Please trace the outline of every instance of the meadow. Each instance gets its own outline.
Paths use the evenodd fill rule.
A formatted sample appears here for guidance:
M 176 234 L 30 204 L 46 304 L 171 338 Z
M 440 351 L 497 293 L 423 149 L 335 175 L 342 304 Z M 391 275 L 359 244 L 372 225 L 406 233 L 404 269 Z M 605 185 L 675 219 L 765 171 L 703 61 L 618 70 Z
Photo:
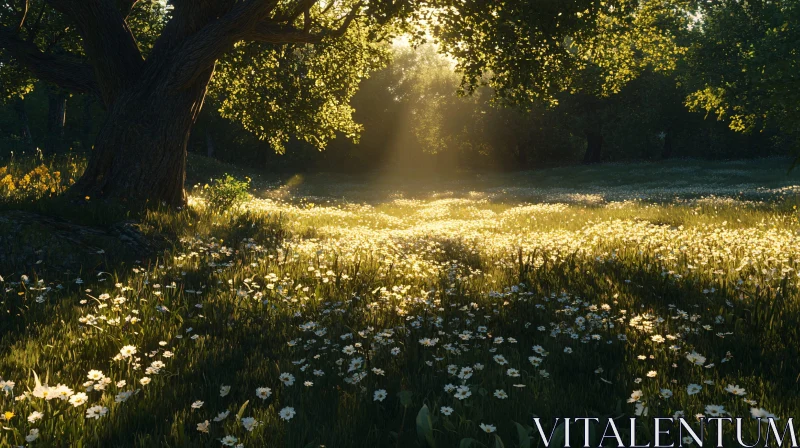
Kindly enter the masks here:
M 532 418 L 666 416 L 800 417 L 800 303 L 798 296 L 800 248 L 800 172 L 787 173 L 786 159 L 715 162 L 687 160 L 548 169 L 514 174 L 467 174 L 425 181 L 404 176 L 268 175 L 190 157 L 191 204 L 181 211 L 156 206 L 140 214 L 122 216 L 157 243 L 158 249 L 141 255 L 99 231 L 72 238 L 63 219 L 104 230 L 121 215 L 104 215 L 90 197 L 80 207 L 53 200 L 83 168 L 81 160 L 17 160 L 0 171 L 0 387 L 0 446 L 141 447 L 243 446 L 248 447 L 541 447 Z M 250 181 L 247 198 L 241 197 L 238 183 L 212 182 L 226 172 Z M 33 221 L 30 214 L 55 214 L 51 221 Z M 757 424 L 744 435 L 749 442 L 757 438 Z M 647 443 L 652 430 L 643 429 L 640 442 Z

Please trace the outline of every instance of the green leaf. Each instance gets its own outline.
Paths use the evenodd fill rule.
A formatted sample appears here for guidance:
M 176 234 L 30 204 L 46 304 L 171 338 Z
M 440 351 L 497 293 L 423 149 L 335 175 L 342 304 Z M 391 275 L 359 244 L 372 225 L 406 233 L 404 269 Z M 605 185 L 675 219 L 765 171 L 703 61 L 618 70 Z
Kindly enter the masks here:
M 470 448 L 479 446 L 480 444 L 477 440 L 470 438 L 465 438 L 461 440 L 459 444 L 459 448 Z
M 505 447 L 500 437 L 496 434 L 495 435 L 495 441 L 494 448 L 505 448 Z
M 416 422 L 417 434 L 420 441 L 425 443 L 431 448 L 435 447 L 435 442 L 433 434 L 432 422 L 428 406 L 427 405 L 423 405 L 418 413 L 416 417 Z
M 554 447 L 559 447 L 564 445 L 565 435 L 565 427 L 563 423 L 562 423 L 555 429 L 551 440 L 549 446 Z
M 400 392 L 399 391 L 398 395 L 400 402 L 402 406 L 407 407 L 411 405 L 412 403 L 412 392 L 408 390 L 404 390 Z
M 519 448 L 530 448 L 531 443 L 530 432 L 524 427 L 520 423 L 514 422 L 516 427 L 519 440 Z

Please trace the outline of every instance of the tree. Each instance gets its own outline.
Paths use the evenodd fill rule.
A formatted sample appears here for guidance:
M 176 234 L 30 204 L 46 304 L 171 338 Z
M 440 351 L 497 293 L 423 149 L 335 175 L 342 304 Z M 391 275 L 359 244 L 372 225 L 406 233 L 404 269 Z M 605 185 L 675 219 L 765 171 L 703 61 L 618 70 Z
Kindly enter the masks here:
M 486 73 L 499 98 L 517 102 L 562 90 L 579 58 L 574 58 L 571 41 L 584 46 L 598 29 L 598 17 L 628 17 L 640 7 L 637 0 L 598 2 L 594 0 L 545 1 L 533 8 L 527 0 L 469 1 L 449 0 L 172 0 L 166 10 L 153 0 L 7 0 L 0 4 L 0 49 L 15 66 L 24 67 L 32 77 L 74 92 L 96 95 L 107 112 L 85 172 L 74 188 L 79 195 L 154 200 L 180 206 L 185 200 L 184 190 L 186 143 L 219 62 L 220 69 L 215 88 L 224 115 L 243 120 L 245 127 L 279 147 L 293 133 L 322 146 L 337 130 L 353 136 L 358 131 L 345 104 L 358 80 L 382 63 L 379 57 L 364 57 L 375 49 L 369 45 L 384 41 L 397 28 L 407 29 L 412 23 L 427 24 L 445 52 L 458 59 L 466 92 L 474 89 Z M 31 11 L 45 11 L 43 24 L 69 23 L 61 29 L 77 35 L 76 44 L 57 52 L 25 34 Z M 355 68 L 334 65 L 336 61 L 359 61 Z M 313 45 L 327 46 L 331 53 L 314 49 Z M 308 96 L 309 88 L 320 87 L 319 81 L 326 84 Z M 265 93 L 271 101 L 258 101 Z
M 771 0 L 751 0 L 735 1 L 726 0 L 710 2 L 703 10 L 703 19 L 696 30 L 696 43 L 692 47 L 688 59 L 690 67 L 695 74 L 694 92 L 686 99 L 691 110 L 703 111 L 729 123 L 730 129 L 745 133 L 759 133 L 770 127 L 778 128 L 792 140 L 791 144 L 797 148 L 800 141 L 800 26 L 800 4 L 795 1 Z

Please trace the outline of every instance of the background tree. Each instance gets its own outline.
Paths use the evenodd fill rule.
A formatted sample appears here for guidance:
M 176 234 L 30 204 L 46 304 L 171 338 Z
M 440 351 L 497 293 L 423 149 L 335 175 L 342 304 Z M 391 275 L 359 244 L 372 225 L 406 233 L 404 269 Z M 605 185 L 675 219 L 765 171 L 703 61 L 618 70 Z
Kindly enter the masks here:
M 795 1 L 769 0 L 755 0 L 733 1 L 724 0 L 709 3 L 703 10 L 703 18 L 696 29 L 697 37 L 688 58 L 691 69 L 696 73 L 693 92 L 688 96 L 687 105 L 693 110 L 702 111 L 728 123 L 731 129 L 745 133 L 769 133 L 770 128 L 779 128 L 790 145 L 797 148 L 800 131 L 800 26 L 800 4 Z

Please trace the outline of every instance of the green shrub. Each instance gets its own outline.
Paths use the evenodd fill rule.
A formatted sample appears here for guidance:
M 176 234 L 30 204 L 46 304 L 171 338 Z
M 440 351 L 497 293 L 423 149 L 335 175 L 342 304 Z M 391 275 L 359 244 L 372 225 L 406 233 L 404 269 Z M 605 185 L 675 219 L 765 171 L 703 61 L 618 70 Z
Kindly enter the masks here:
M 219 178 L 213 180 L 211 185 L 206 184 L 204 187 L 204 196 L 208 209 L 216 211 L 225 211 L 240 205 L 249 198 L 250 178 L 246 177 L 244 181 L 238 179 L 226 173 L 223 177 Z

